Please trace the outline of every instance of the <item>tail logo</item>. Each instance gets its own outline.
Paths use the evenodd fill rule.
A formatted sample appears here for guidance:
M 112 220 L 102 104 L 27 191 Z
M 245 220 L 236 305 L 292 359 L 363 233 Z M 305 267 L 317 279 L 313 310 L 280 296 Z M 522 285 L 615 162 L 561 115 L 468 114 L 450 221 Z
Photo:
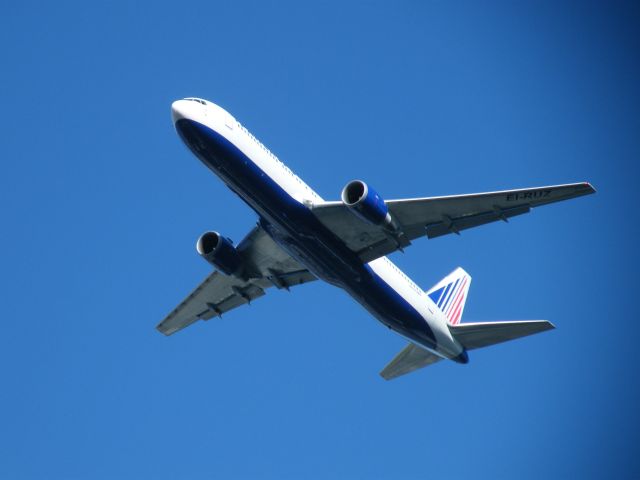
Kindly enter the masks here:
M 464 305 L 466 293 L 466 287 L 469 277 L 465 275 L 464 277 L 458 278 L 450 283 L 441 287 L 433 292 L 429 293 L 429 296 L 445 315 L 450 323 L 454 325 L 459 323 Z

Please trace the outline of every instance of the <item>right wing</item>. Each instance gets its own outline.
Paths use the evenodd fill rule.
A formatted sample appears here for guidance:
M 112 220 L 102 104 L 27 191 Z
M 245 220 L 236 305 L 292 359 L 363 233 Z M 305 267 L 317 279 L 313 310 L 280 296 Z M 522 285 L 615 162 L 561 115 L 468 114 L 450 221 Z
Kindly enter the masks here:
M 169 335 L 201 319 L 206 320 L 248 303 L 264 295 L 267 288 L 274 286 L 278 288 L 286 288 L 316 280 L 316 277 L 280 248 L 258 225 L 245 238 L 238 246 L 238 251 L 250 266 L 251 278 L 241 279 L 214 271 L 161 322 L 156 327 L 162 334 Z
M 425 236 L 431 238 L 453 233 L 458 234 L 463 230 L 501 220 L 505 221 L 509 218 L 529 212 L 532 208 L 593 193 L 596 192 L 589 183 L 576 183 L 572 184 L 472 194 L 436 197 L 390 200 L 385 202 L 391 216 L 399 226 L 403 235 L 395 239 L 381 227 L 366 222 L 355 216 L 343 202 L 324 202 L 312 207 L 313 212 L 325 226 L 344 242 L 347 247 L 358 254 L 363 262 L 368 262 L 410 245 L 411 240 Z

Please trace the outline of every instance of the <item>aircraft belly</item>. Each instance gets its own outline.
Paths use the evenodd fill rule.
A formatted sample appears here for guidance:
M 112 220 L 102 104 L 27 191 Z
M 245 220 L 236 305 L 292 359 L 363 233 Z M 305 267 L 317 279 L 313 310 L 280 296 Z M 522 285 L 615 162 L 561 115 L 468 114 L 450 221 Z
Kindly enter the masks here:
M 405 299 L 379 276 L 339 239 L 323 225 L 307 207 L 293 198 L 230 141 L 218 133 L 195 121 L 188 124 L 176 125 L 181 136 L 199 158 L 251 207 L 257 212 L 261 219 L 260 224 L 281 247 L 318 277 L 345 290 L 379 321 L 408 338 L 430 349 L 438 348 L 435 337 L 424 317 Z

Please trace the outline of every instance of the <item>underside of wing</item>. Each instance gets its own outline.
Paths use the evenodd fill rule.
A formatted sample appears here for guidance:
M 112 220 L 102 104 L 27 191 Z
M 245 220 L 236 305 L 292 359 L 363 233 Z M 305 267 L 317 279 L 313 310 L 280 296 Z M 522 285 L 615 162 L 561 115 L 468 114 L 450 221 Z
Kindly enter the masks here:
M 534 188 L 450 196 L 393 200 L 385 201 L 389 213 L 402 234 L 401 238 L 406 242 L 422 237 L 433 238 L 449 234 L 459 234 L 464 230 L 497 221 L 508 221 L 509 218 L 529 212 L 532 208 L 589 194 L 596 192 L 588 182 Z M 391 234 L 387 229 L 372 224 L 356 216 L 343 202 L 327 202 L 313 206 L 313 211 L 320 221 L 340 239 L 366 263 L 409 245 L 398 241 L 399 237 Z
M 508 218 L 526 213 L 532 208 L 589 194 L 596 192 L 588 182 L 571 184 L 474 194 L 401 200 L 393 200 L 388 203 L 390 211 L 404 227 L 408 236 L 413 239 L 423 235 L 432 238 L 453 233 L 458 233 L 463 230 L 496 221 L 507 221 Z
M 162 334 L 169 335 L 192 324 L 198 320 L 208 320 L 215 316 L 219 316 L 228 311 L 262 296 L 265 294 L 264 289 L 271 284 L 263 279 L 252 282 L 245 282 L 234 277 L 225 275 L 215 270 L 156 327 Z
M 245 270 L 253 273 L 250 277 L 240 278 L 215 271 L 211 274 L 166 317 L 157 327 L 162 334 L 169 335 L 192 324 L 198 320 L 208 320 L 254 300 L 264 295 L 266 289 L 271 287 L 286 288 L 316 280 L 316 277 L 280 248 L 260 227 L 255 227 L 238 246 L 238 250 L 249 267 Z
M 368 223 L 357 217 L 341 202 L 326 202 L 326 203 L 314 206 L 312 211 L 327 228 L 331 231 L 351 250 L 359 255 L 363 262 L 368 262 L 397 250 L 397 244 L 385 232 L 382 228 Z
M 256 226 L 239 244 L 237 249 L 248 265 L 248 269 L 251 273 L 251 277 L 267 279 L 272 284 L 278 288 L 287 288 L 315 279 L 303 266 L 280 247 L 260 226 Z

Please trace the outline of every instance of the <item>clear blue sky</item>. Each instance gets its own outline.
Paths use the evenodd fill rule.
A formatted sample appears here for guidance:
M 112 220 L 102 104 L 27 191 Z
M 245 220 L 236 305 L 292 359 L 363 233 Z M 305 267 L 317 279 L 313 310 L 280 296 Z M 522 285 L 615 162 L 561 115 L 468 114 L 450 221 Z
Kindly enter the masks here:
M 0 336 L 0 479 L 218 478 L 616 478 L 640 476 L 637 277 L 638 165 L 640 158 L 640 28 L 638 4 L 531 2 L 319 2 L 169 2 L 7 2 L 0 8 L 0 159 L 2 329 Z M 252 305 L 165 339 L 154 325 L 210 271 L 193 246 L 203 230 L 216 229 L 238 241 L 256 221 L 255 215 L 185 149 L 172 128 L 169 103 L 184 96 L 202 96 L 226 108 L 325 198 L 335 200 L 346 181 L 362 177 L 387 198 L 454 194 L 587 180 L 599 190 L 596 195 L 536 210 L 533 214 L 450 237 L 421 241 L 393 259 L 425 290 L 460 264 L 475 277 L 463 320 L 550 319 L 558 330 L 473 353 L 467 366 L 445 362 L 387 384 L 377 373 L 405 342 L 385 329 L 343 292 L 318 282 L 287 293 L 274 291 Z

